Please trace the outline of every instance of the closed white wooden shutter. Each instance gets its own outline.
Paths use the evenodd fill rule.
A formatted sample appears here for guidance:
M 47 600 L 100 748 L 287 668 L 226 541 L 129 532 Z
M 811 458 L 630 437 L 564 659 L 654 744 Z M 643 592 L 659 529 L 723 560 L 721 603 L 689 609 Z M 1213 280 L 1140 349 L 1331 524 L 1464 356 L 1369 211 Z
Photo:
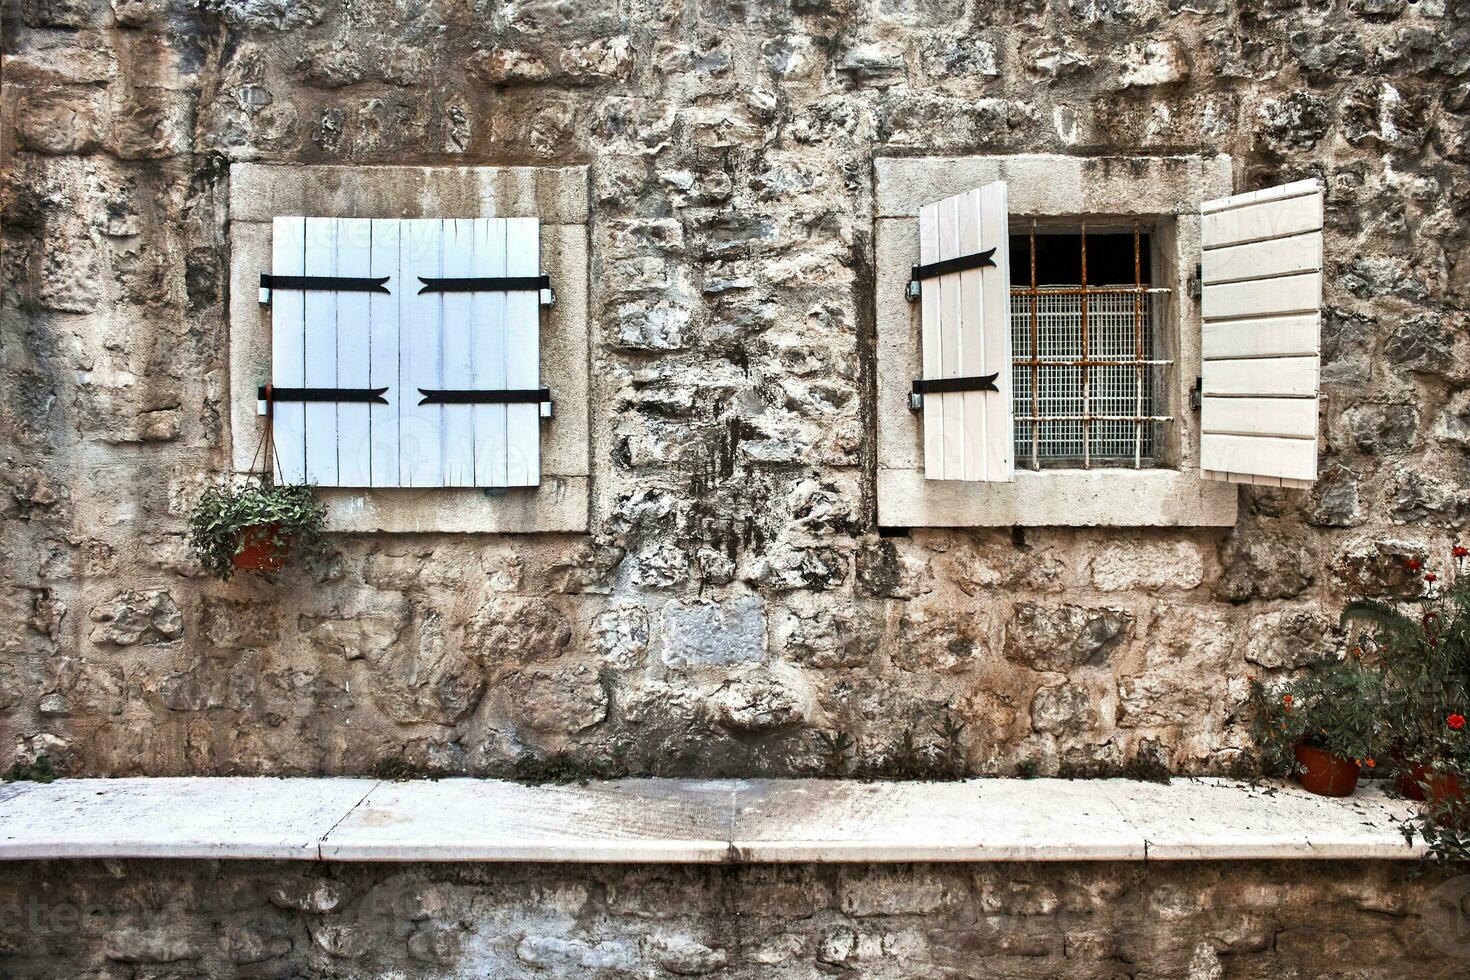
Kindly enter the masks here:
M 1306 180 L 1208 202 L 1202 204 L 1202 385 L 1200 466 L 1203 478 L 1284 487 L 1308 487 L 1316 478 L 1323 242 L 1322 231 L 1323 193 L 1317 180 Z
M 282 287 L 269 290 L 272 307 L 272 384 L 278 389 L 384 390 L 385 404 L 356 400 L 295 401 L 283 397 L 273 403 L 277 481 L 337 487 L 506 487 L 539 485 L 541 404 L 492 400 L 422 404 L 424 392 L 524 392 L 540 388 L 540 293 L 534 289 L 423 290 L 423 279 L 535 277 L 541 274 L 538 219 L 349 219 L 282 217 L 273 221 L 273 276 L 387 279 L 387 291 Z
M 993 250 L 990 265 L 947 273 L 920 281 L 923 381 L 994 376 L 994 389 L 923 394 L 923 442 L 926 479 L 1007 482 L 1014 479 L 1011 371 L 1010 284 L 1006 182 L 996 182 L 923 206 L 919 211 L 921 267 Z

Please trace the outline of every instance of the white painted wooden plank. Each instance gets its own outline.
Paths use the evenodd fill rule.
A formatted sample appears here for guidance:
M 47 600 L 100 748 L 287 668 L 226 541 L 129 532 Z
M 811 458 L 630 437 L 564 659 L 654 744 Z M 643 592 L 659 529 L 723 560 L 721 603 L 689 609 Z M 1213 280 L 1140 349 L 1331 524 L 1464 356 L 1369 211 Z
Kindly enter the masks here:
M 924 284 L 927 289 L 937 286 L 940 294 L 940 340 L 941 378 L 959 377 L 963 374 L 960 348 L 962 295 L 960 275 L 945 275 Z M 964 449 L 967 438 L 968 421 L 964 413 L 964 393 L 945 393 L 925 398 L 938 397 L 943 418 L 942 467 L 940 479 L 964 479 Z M 943 261 L 958 257 L 960 253 L 959 209 L 960 196 L 952 196 L 939 203 L 939 260 Z
M 1011 329 L 1008 212 L 1008 185 L 1001 180 L 986 185 L 976 191 L 981 207 L 981 250 L 995 247 L 994 268 L 982 269 L 985 285 L 983 290 L 984 352 L 982 374 L 997 373 L 996 391 L 981 393 L 988 405 L 984 426 L 987 461 L 985 479 L 994 482 L 1014 481 L 1014 445 Z
M 1202 390 L 1204 395 L 1218 395 L 1302 397 L 1315 396 L 1318 392 L 1319 361 L 1315 355 L 1306 356 L 1207 361 L 1202 372 Z
M 337 366 L 339 386 L 347 388 L 367 388 L 371 386 L 370 343 L 370 318 L 371 292 L 342 292 L 337 297 Z M 370 405 L 365 403 L 340 403 L 337 407 L 339 487 L 371 487 L 371 444 Z M 337 242 L 338 275 L 369 278 L 372 266 L 372 222 L 368 219 L 338 219 Z M 397 287 L 390 279 L 389 290 Z
M 369 405 L 371 429 L 371 462 L 370 485 L 374 487 L 397 487 L 399 483 L 399 406 L 404 394 L 399 377 L 399 310 L 407 295 L 411 297 L 418 287 L 416 281 L 405 281 L 400 272 L 401 221 L 394 219 L 374 219 L 371 223 L 371 277 L 388 276 L 389 294 L 369 293 L 370 387 L 387 387 L 385 394 L 389 405 Z
M 1279 438 L 1235 435 L 1203 434 L 1201 438 L 1201 470 L 1238 474 L 1281 477 L 1299 480 L 1314 480 L 1316 475 L 1316 439 Z
M 1259 317 L 1269 315 L 1316 312 L 1321 306 L 1321 273 L 1309 273 L 1272 279 L 1230 283 L 1215 285 L 1206 281 L 1203 288 L 1202 315 L 1206 320 L 1234 317 Z
M 1203 202 L 1201 206 L 1201 213 L 1208 213 L 1242 207 L 1248 205 L 1310 195 L 1321 192 L 1321 183 L 1313 177 L 1302 180 Z
M 1314 398 L 1205 397 L 1202 402 L 1201 429 L 1205 433 L 1315 438 L 1317 432 L 1318 401 Z
M 921 288 L 922 374 L 923 379 L 936 379 L 942 377 L 942 360 L 941 345 L 942 319 L 939 289 L 934 288 L 932 279 L 926 288 Z M 940 398 L 925 396 L 923 403 L 923 442 L 926 479 L 943 479 L 944 418 Z M 920 264 L 930 264 L 939 260 L 939 206 L 937 202 L 922 207 L 919 214 L 920 248 Z
M 1260 204 L 1266 201 L 1279 201 L 1289 197 L 1305 197 L 1309 194 L 1320 194 L 1323 184 L 1315 178 L 1308 178 L 1303 181 L 1293 181 L 1289 184 L 1278 184 L 1274 187 L 1264 187 L 1257 191 L 1246 191 L 1242 194 L 1231 194 L 1227 197 L 1219 197 L 1201 204 L 1200 211 L 1203 215 L 1213 212 L 1225 212 L 1236 207 L 1244 207 L 1248 204 Z
M 1208 249 L 1203 252 L 1202 276 L 1205 282 L 1215 284 L 1319 271 L 1323 268 L 1322 237 L 1317 231 L 1304 234 L 1215 249 Z
M 474 293 L 473 388 L 493 390 L 506 388 L 506 312 L 507 294 L 503 292 Z M 483 487 L 507 486 L 506 406 L 502 404 L 474 405 L 475 485 Z M 506 275 L 507 223 L 505 219 L 484 219 L 477 226 L 474 276 L 480 277 L 502 277 Z
M 958 279 L 959 301 L 957 311 L 958 362 L 956 376 L 978 376 L 985 373 L 985 331 L 984 308 L 985 276 L 989 270 L 971 269 L 946 278 Z M 954 476 L 962 480 L 981 481 L 988 479 L 989 457 L 986 444 L 988 407 L 986 392 L 970 391 L 952 396 L 958 404 L 961 420 L 958 450 L 962 468 Z M 954 197 L 957 223 L 957 255 L 970 254 L 982 250 L 982 222 L 980 194 L 977 189 Z
M 442 301 L 444 356 L 443 365 L 444 389 L 469 389 L 473 387 L 472 328 L 473 294 L 461 292 L 445 293 Z M 472 487 L 475 482 L 474 406 L 465 404 L 443 406 L 444 486 Z M 449 219 L 444 221 L 443 276 L 450 278 L 470 277 L 475 263 L 475 219 Z
M 442 407 L 438 405 L 419 405 L 420 389 L 442 389 L 442 293 L 419 294 L 420 278 L 442 278 L 442 221 L 438 219 L 412 219 L 401 222 L 400 365 L 401 386 L 399 408 L 400 485 L 408 487 L 438 487 L 443 485 L 442 452 Z
M 540 308 L 538 294 L 532 290 L 508 293 L 506 304 L 506 383 L 510 389 L 540 388 Z M 534 486 L 540 483 L 540 412 L 537 404 L 512 404 L 506 406 L 507 442 L 507 486 Z M 507 218 L 507 276 L 534 276 L 540 273 L 540 249 L 539 218 Z
M 1202 329 L 1202 356 L 1207 359 L 1317 354 L 1320 348 L 1320 315 L 1315 313 L 1260 319 L 1204 322 Z
M 337 345 L 337 293 L 324 290 L 309 290 L 304 293 L 305 317 L 305 387 L 338 388 Z M 338 454 L 337 404 L 333 402 L 310 402 L 305 404 L 306 451 L 306 482 L 312 485 L 337 486 L 339 477 Z M 337 276 L 337 218 L 308 218 L 306 225 L 305 276 Z
M 1283 237 L 1322 229 L 1322 197 L 1319 192 L 1305 196 L 1277 200 L 1202 214 L 1201 238 L 1203 247 L 1208 249 L 1254 241 Z
M 272 348 L 271 378 L 276 387 L 304 387 L 305 377 L 304 292 L 297 290 L 273 290 L 271 298 Z M 274 447 L 276 482 L 283 484 L 297 485 L 306 483 L 304 405 L 298 402 L 276 402 L 272 408 L 272 428 Z M 272 273 L 278 275 L 303 275 L 305 268 L 305 219 L 301 217 L 277 217 L 272 222 Z

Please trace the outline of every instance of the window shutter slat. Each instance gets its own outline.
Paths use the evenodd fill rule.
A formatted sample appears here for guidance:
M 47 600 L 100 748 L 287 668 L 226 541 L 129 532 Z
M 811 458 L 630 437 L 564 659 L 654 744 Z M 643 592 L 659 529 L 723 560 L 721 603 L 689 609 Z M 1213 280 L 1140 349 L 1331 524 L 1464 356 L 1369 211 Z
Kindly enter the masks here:
M 466 292 L 449 292 L 442 296 L 443 326 L 443 384 L 437 387 L 448 389 L 473 389 L 472 338 L 472 319 L 474 294 Z M 452 404 L 443 407 L 444 486 L 460 487 L 475 486 L 474 458 L 475 454 L 474 405 Z M 444 277 L 465 278 L 472 276 L 475 262 L 475 219 L 451 219 L 443 223 L 443 273 Z
M 996 182 L 920 208 L 920 264 L 927 265 L 994 249 L 992 265 L 948 273 L 924 281 L 921 287 L 923 377 L 927 380 L 996 375 L 996 389 L 926 394 L 924 398 L 924 447 L 926 479 L 996 482 L 1013 480 L 1013 462 L 1008 225 L 1005 182 Z
M 370 388 L 370 310 L 373 294 L 365 292 L 342 292 L 336 297 L 337 360 L 338 384 L 345 388 Z M 337 404 L 338 485 L 344 487 L 366 487 L 371 485 L 371 405 L 362 402 L 348 403 Z M 339 276 L 370 277 L 372 267 L 372 222 L 367 219 L 339 219 L 337 231 L 337 266 Z M 384 394 L 391 397 L 397 393 L 391 390 Z
M 280 290 L 271 293 L 272 353 L 272 382 L 277 388 L 305 387 L 305 352 L 304 291 Z M 306 482 L 304 403 L 283 402 L 272 405 L 272 430 L 275 460 L 275 478 L 278 483 L 297 485 Z M 272 274 L 277 275 L 305 275 L 306 222 L 303 217 L 278 217 L 273 220 L 272 243 Z
M 325 290 L 306 290 L 304 294 L 305 320 L 305 386 L 309 388 L 338 388 L 338 366 L 337 292 Z M 338 486 L 338 451 L 337 404 L 333 402 L 308 402 L 305 406 L 306 482 L 313 485 Z M 337 276 L 337 218 L 306 218 L 305 276 Z
M 400 273 L 401 222 L 396 219 L 374 219 L 371 223 L 371 275 L 375 277 L 389 276 L 390 293 L 369 293 L 369 386 L 386 389 L 387 404 L 368 405 L 371 430 L 371 467 L 370 484 L 374 487 L 399 487 L 399 406 L 404 397 L 399 376 L 399 327 L 400 305 L 415 292 L 406 285 Z
M 506 292 L 488 292 L 473 294 L 475 327 L 473 357 L 474 388 L 485 390 L 506 389 Z M 488 487 L 507 486 L 507 407 L 503 404 L 482 404 L 474 406 L 475 474 L 477 485 Z M 474 276 L 496 278 L 506 276 L 506 251 L 507 221 L 503 219 L 485 219 L 478 224 Z
M 511 389 L 531 389 L 540 387 L 539 329 L 540 303 L 535 291 L 517 291 L 506 294 L 506 386 Z M 537 404 L 511 404 L 505 406 L 507 433 L 507 486 L 534 486 L 540 483 L 539 437 L 540 433 L 540 410 Z M 534 276 L 540 274 L 540 249 L 539 220 L 534 218 L 507 219 L 507 276 Z
M 1201 472 L 1205 478 L 1274 486 L 1305 487 L 1315 480 L 1317 467 L 1317 423 L 1320 367 L 1320 317 L 1323 259 L 1321 186 L 1313 179 L 1204 203 L 1202 207 L 1202 343 Z
M 419 294 L 420 278 L 441 278 L 443 222 L 436 219 L 412 219 L 402 221 L 401 261 L 402 271 L 397 285 L 400 298 L 400 366 L 399 417 L 400 485 L 407 487 L 443 487 L 442 448 L 443 406 L 438 404 L 420 405 L 419 389 L 437 390 L 444 388 L 442 365 L 442 292 Z

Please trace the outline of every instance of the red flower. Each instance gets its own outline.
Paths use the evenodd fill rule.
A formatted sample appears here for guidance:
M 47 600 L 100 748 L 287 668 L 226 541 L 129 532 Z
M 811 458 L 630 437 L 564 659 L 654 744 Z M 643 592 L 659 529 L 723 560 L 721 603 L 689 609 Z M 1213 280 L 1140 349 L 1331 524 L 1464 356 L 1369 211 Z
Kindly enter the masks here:
M 1289 710 L 1295 700 L 1292 695 L 1288 694 L 1283 696 L 1283 703 Z
M 1462 715 L 1457 713 L 1453 713 L 1447 716 L 1446 722 L 1449 728 L 1456 730 L 1460 730 L 1464 728 L 1467 719 Z
M 1460 545 L 1455 545 L 1452 549 L 1452 556 L 1456 558 L 1464 558 L 1470 555 L 1470 549 Z
M 1431 583 L 1437 581 L 1437 576 L 1432 572 L 1430 573 L 1426 573 L 1424 577 L 1424 581 Z
M 1423 566 L 1422 560 L 1415 558 L 1405 559 L 1404 564 L 1405 568 L 1412 572 L 1418 572 Z

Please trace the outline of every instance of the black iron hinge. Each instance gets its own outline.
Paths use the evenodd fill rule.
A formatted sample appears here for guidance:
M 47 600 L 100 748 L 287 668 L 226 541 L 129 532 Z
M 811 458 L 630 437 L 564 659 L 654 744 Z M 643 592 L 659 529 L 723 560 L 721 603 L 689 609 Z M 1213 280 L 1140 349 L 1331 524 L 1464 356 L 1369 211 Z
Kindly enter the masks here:
M 276 275 L 261 272 L 259 302 L 264 305 L 270 302 L 270 295 L 273 290 L 290 290 L 391 293 L 385 285 L 391 277 L 355 277 Z
M 532 291 L 538 293 L 540 305 L 552 307 L 555 303 L 555 292 L 551 286 L 549 276 L 543 273 L 537 276 L 497 277 L 450 277 L 440 278 L 418 277 L 423 286 L 418 293 L 485 292 L 517 292 Z
M 540 406 L 540 416 L 552 417 L 552 402 L 549 388 L 542 387 L 533 389 L 446 389 L 442 390 L 418 389 L 423 396 L 418 405 L 449 404 L 469 405 L 476 404 L 536 404 Z
M 910 302 L 920 298 L 923 281 L 945 275 L 979 268 L 996 266 L 993 256 L 996 249 L 993 247 L 987 250 L 923 265 L 915 265 L 911 267 L 911 278 L 908 284 L 906 295 Z
M 363 402 L 387 405 L 388 401 L 384 396 L 389 387 L 368 388 L 283 387 L 268 385 L 258 387 L 258 399 L 271 402 Z
M 993 373 L 988 375 L 940 379 L 914 380 L 910 397 L 910 409 L 917 411 L 923 409 L 923 397 L 927 394 L 935 394 L 980 391 L 999 392 L 996 382 L 999 373 Z

